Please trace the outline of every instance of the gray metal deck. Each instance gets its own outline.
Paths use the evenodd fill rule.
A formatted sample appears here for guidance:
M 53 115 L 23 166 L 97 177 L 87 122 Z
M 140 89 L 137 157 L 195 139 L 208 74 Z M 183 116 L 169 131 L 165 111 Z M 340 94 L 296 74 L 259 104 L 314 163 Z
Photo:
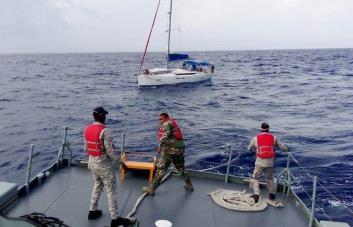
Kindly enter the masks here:
M 137 211 L 136 217 L 138 218 L 140 226 L 145 227 L 150 227 L 154 226 L 154 222 L 159 219 L 166 219 L 171 221 L 175 227 L 203 226 L 216 227 L 236 226 L 241 227 L 259 226 L 268 227 L 292 227 L 308 226 L 308 219 L 303 215 L 299 208 L 285 196 L 279 194 L 278 198 L 284 201 L 285 207 L 280 209 L 269 206 L 264 212 L 238 212 L 225 209 L 215 204 L 207 194 L 220 188 L 239 190 L 249 188 L 243 185 L 231 183 L 226 184 L 219 180 L 197 177 L 193 177 L 195 192 L 188 192 L 184 190 L 182 178 L 176 176 L 172 176 L 158 189 L 154 197 L 147 196 Z M 99 206 L 103 211 L 103 216 L 98 220 L 91 221 L 87 220 L 87 215 L 92 187 L 92 178 L 89 170 L 81 167 L 62 168 L 52 176 L 42 185 L 34 189 L 29 195 L 19 199 L 7 213 L 10 217 L 15 217 L 34 212 L 42 212 L 49 216 L 58 217 L 67 224 L 74 227 L 107 226 L 110 224 L 110 217 L 107 206 L 107 201 L 105 193 L 103 193 Z M 138 197 L 142 194 L 141 187 L 147 184 L 147 177 L 137 173 L 129 172 L 124 182 L 118 181 L 119 201 L 119 211 L 122 216 L 127 215 L 133 207 Z

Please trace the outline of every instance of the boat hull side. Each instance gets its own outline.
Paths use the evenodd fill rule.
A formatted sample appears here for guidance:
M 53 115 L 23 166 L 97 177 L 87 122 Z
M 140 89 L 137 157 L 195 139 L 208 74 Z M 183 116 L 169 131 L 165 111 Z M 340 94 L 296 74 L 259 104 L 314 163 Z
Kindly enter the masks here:
M 173 73 L 166 73 L 168 74 L 147 75 L 142 74 L 138 75 L 138 85 L 141 86 L 153 86 L 166 85 L 170 85 L 184 83 L 194 83 L 209 80 L 212 78 L 212 74 L 208 73 L 199 73 L 191 75 L 177 75 Z

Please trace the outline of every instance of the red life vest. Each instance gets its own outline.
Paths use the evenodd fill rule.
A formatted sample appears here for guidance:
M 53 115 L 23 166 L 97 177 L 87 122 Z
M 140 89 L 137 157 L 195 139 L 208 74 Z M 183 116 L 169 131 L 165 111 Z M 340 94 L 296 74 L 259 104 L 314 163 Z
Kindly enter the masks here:
M 86 145 L 86 151 L 88 155 L 95 156 L 101 156 L 104 148 L 103 147 L 104 145 L 100 138 L 100 135 L 103 129 L 105 129 L 105 125 L 99 124 L 90 124 L 85 128 L 84 133 Z
M 182 140 L 183 138 L 183 136 L 181 130 L 178 125 L 175 119 L 171 119 L 170 122 L 172 125 L 172 136 L 177 140 Z M 157 134 L 158 140 L 159 142 L 163 135 L 162 127 L 160 127 Z
M 275 151 L 275 139 L 273 135 L 269 133 L 262 133 L 257 135 L 257 141 L 258 145 L 257 152 L 257 157 L 262 158 L 274 158 L 276 154 Z

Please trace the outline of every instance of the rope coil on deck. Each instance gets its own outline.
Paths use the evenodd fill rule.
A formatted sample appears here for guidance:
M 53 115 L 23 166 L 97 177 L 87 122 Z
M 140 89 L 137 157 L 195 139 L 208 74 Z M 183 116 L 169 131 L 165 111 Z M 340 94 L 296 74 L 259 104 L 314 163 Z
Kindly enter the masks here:
M 262 211 L 266 209 L 268 204 L 265 201 L 261 200 L 257 203 L 256 204 L 253 198 L 251 198 L 251 195 L 246 193 L 246 190 L 242 191 L 236 191 L 230 190 L 220 189 L 210 193 L 209 194 L 215 203 L 225 208 L 238 211 L 249 211 L 253 212 L 258 211 Z

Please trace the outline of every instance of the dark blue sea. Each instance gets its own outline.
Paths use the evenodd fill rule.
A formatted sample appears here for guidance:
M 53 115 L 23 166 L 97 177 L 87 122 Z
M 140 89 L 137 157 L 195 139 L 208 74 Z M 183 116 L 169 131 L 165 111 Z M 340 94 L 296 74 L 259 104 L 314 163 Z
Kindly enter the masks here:
M 129 151 L 154 151 L 156 144 L 156 131 L 159 125 L 158 116 L 160 112 L 167 112 L 177 119 L 186 139 L 188 166 L 193 169 L 202 169 L 214 166 L 227 160 L 226 144 L 231 145 L 235 149 L 233 165 L 231 169 L 232 174 L 250 176 L 254 165 L 255 155 L 245 150 L 250 140 L 257 133 L 261 122 L 266 121 L 270 124 L 272 132 L 276 134 L 282 142 L 288 145 L 292 154 L 305 169 L 292 161 L 293 170 L 299 182 L 294 184 L 293 189 L 297 191 L 306 203 L 310 204 L 309 196 L 312 192 L 312 182 L 308 174 L 317 175 L 320 183 L 344 203 L 337 202 L 319 184 L 317 204 L 325 211 L 316 208 L 317 217 L 326 219 L 325 214 L 332 219 L 349 222 L 353 225 L 353 215 L 343 207 L 353 208 L 353 49 L 331 49 L 327 50 L 288 50 L 213 52 L 200 52 L 190 53 L 193 57 L 214 62 L 216 73 L 211 81 L 195 84 L 146 88 L 138 88 L 136 74 L 141 53 L 50 54 L 0 55 L 0 112 L 1 120 L 0 143 L 0 180 L 16 182 L 21 186 L 24 182 L 30 144 L 35 144 L 33 172 L 37 173 L 55 160 L 62 138 L 64 126 L 70 126 L 69 138 L 75 159 L 84 158 L 82 131 L 85 125 L 91 122 L 91 112 L 94 107 L 102 105 L 109 111 L 108 123 L 114 134 L 116 147 L 120 149 L 121 135 L 124 131 L 127 137 L 126 146 Z M 153 53 L 148 55 L 147 66 L 163 66 L 164 53 Z M 276 160 L 277 174 L 286 164 L 286 155 L 279 153 Z M 225 166 L 212 171 L 225 173 Z

